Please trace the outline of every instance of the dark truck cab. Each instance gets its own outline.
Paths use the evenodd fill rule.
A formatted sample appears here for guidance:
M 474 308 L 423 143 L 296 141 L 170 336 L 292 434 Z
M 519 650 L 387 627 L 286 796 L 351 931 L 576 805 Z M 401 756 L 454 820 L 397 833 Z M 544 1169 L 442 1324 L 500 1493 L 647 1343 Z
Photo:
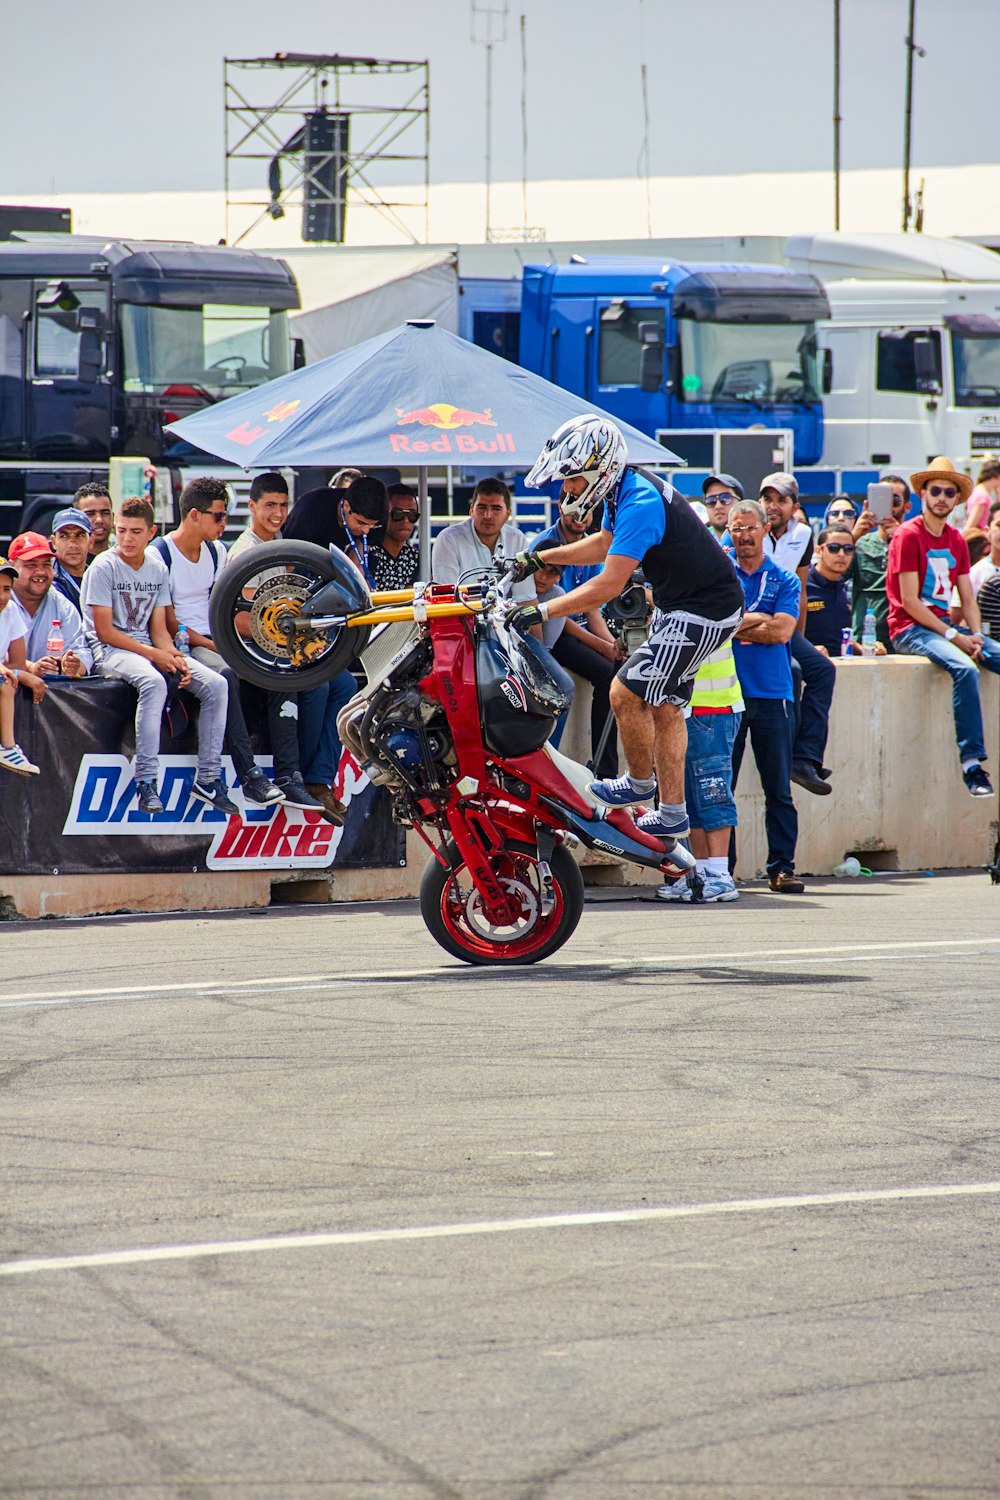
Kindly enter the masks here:
M 188 461 L 196 455 L 163 432 L 165 423 L 287 372 L 292 363 L 287 313 L 300 305 L 293 274 L 283 261 L 241 249 L 143 241 L 115 241 L 62 234 L 23 236 L 0 244 L 0 536 L 33 524 L 34 517 L 63 503 L 85 477 L 102 477 L 111 455 L 142 455 L 159 464 Z

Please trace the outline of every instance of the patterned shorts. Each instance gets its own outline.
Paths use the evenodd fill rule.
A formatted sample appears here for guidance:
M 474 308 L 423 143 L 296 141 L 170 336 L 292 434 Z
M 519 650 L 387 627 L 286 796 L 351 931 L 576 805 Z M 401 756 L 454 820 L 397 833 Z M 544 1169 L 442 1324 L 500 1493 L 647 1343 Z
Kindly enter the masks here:
M 624 664 L 617 675 L 623 685 L 654 708 L 667 703 L 686 708 L 692 696 L 695 676 L 706 660 L 734 636 L 742 618 L 742 610 L 723 621 L 715 621 L 684 611 L 666 613 L 656 610 L 647 640 Z

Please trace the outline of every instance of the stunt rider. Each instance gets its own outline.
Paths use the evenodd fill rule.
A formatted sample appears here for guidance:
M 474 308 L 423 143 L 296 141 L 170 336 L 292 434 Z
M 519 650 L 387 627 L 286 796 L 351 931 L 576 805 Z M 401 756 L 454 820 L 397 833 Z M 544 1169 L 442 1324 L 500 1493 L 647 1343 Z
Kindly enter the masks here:
M 731 561 L 685 499 L 670 484 L 627 463 L 627 449 L 621 432 L 611 421 L 588 414 L 565 422 L 550 438 L 525 482 L 534 489 L 562 479 L 561 510 L 585 522 L 604 501 L 602 530 L 571 544 L 516 556 L 517 574 L 527 576 L 547 560 L 563 565 L 604 564 L 597 575 L 549 603 L 517 605 L 508 618 L 519 630 L 551 618 L 585 613 L 619 596 L 640 565 L 656 605 L 647 641 L 624 663 L 612 683 L 610 697 L 628 768 L 627 775 L 596 781 L 588 789 L 595 800 L 613 808 L 648 801 L 659 785 L 658 809 L 639 817 L 638 826 L 660 838 L 678 839 L 690 833 L 684 797 L 684 770 L 687 735 L 685 716 L 699 667 L 734 636 L 743 614 L 743 595 Z

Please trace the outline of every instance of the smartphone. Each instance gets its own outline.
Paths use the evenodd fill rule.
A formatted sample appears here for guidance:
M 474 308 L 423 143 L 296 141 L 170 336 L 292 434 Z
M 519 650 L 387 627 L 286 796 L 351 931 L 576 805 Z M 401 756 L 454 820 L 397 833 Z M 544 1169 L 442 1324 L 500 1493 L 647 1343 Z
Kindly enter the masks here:
M 867 490 L 867 508 L 874 518 L 879 521 L 890 519 L 892 515 L 893 494 L 892 485 L 885 483 L 869 483 Z

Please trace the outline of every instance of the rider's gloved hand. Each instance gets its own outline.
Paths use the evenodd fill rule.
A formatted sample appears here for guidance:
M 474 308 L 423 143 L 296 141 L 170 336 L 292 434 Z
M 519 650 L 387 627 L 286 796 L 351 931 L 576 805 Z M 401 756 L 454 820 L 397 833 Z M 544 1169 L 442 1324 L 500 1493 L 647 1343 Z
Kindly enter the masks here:
M 522 634 L 526 633 L 530 628 L 547 620 L 548 614 L 546 605 L 535 602 L 526 602 L 515 606 L 506 616 L 506 624 L 511 628 Z
M 524 551 L 516 554 L 512 561 L 510 572 L 515 582 L 521 582 L 540 570 L 544 565 L 544 553 L 536 551 Z

